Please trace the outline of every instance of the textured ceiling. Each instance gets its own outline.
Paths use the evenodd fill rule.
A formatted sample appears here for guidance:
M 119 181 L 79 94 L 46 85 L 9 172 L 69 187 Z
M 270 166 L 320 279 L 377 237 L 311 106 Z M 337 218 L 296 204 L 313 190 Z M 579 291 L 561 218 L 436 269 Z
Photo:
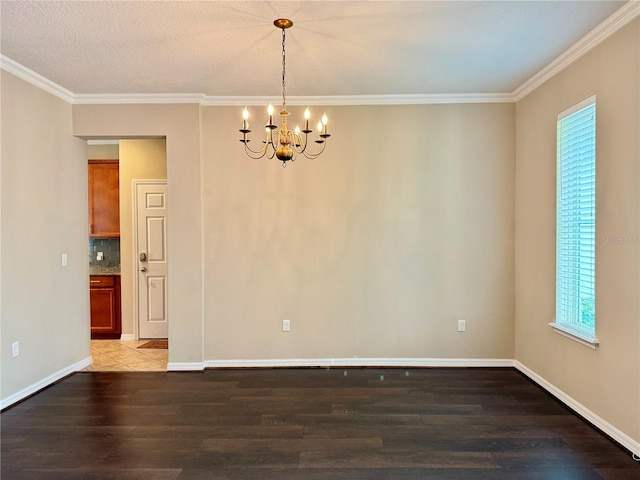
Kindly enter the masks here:
M 483 93 L 510 93 L 626 3 L 607 1 L 338 1 L 272 2 L 240 1 L 23 1 L 3 0 L 0 4 L 1 28 L 0 53 L 77 94 L 195 93 L 216 96 L 254 96 L 279 94 L 281 77 L 281 33 L 271 23 L 280 16 L 292 19 L 295 25 L 287 33 L 287 92 L 291 95 L 405 95 Z

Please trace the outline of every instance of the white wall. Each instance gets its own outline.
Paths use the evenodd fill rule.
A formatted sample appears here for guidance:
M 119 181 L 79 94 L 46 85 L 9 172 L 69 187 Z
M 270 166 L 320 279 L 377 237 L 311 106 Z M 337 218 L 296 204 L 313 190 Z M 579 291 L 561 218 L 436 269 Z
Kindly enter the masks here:
M 635 441 L 640 442 L 640 152 L 639 144 L 640 119 L 640 20 L 636 20 L 517 103 L 516 113 L 516 330 L 515 359 Z M 556 123 L 558 113 L 593 94 L 597 95 L 596 168 L 596 333 L 601 346 L 595 351 L 553 332 L 548 323 L 554 320 L 555 298 L 555 231 Z
M 1 233 L 1 300 L 0 304 L 1 360 L 1 396 L 3 401 L 50 376 L 88 358 L 90 354 L 90 337 L 87 228 L 88 223 L 86 143 L 72 136 L 70 105 L 2 70 L 1 75 Z M 20 342 L 20 356 L 13 358 L 11 343 Z M 68 253 L 68 267 L 61 267 L 61 253 Z

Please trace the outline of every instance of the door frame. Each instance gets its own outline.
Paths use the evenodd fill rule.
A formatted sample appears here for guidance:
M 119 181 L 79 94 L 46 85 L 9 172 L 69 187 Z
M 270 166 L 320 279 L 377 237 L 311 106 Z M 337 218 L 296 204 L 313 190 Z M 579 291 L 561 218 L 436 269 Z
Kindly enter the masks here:
M 138 200 L 137 189 L 139 185 L 167 185 L 167 191 L 168 189 L 167 179 L 132 179 L 132 207 L 133 231 L 132 240 L 134 248 L 133 255 L 134 275 L 134 293 L 133 297 L 134 313 L 134 334 L 135 340 L 140 340 L 140 334 L 139 301 L 138 260 L 138 214 Z

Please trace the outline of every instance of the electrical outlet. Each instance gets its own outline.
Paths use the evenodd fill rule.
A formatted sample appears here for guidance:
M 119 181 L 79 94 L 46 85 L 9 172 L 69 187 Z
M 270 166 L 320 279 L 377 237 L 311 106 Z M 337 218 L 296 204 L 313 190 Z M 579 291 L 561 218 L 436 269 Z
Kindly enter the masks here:
M 17 357 L 19 354 L 19 342 L 13 342 L 12 345 L 12 351 L 13 357 Z
M 458 324 L 457 329 L 458 332 L 465 332 L 466 330 L 466 320 L 458 320 Z
M 291 325 L 290 324 L 290 320 L 285 319 L 285 320 L 282 321 L 282 331 L 285 332 L 289 332 L 290 330 Z

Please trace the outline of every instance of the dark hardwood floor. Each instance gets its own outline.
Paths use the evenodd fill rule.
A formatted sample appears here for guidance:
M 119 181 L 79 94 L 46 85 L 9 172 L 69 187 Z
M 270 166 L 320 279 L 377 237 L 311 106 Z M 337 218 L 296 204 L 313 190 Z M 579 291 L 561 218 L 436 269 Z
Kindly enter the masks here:
M 1 413 L 1 479 L 113 479 L 340 480 L 481 479 L 498 480 L 623 480 L 640 479 L 640 465 L 625 451 L 513 369 L 262 369 L 254 370 L 208 370 L 203 372 L 147 373 L 80 372 Z

